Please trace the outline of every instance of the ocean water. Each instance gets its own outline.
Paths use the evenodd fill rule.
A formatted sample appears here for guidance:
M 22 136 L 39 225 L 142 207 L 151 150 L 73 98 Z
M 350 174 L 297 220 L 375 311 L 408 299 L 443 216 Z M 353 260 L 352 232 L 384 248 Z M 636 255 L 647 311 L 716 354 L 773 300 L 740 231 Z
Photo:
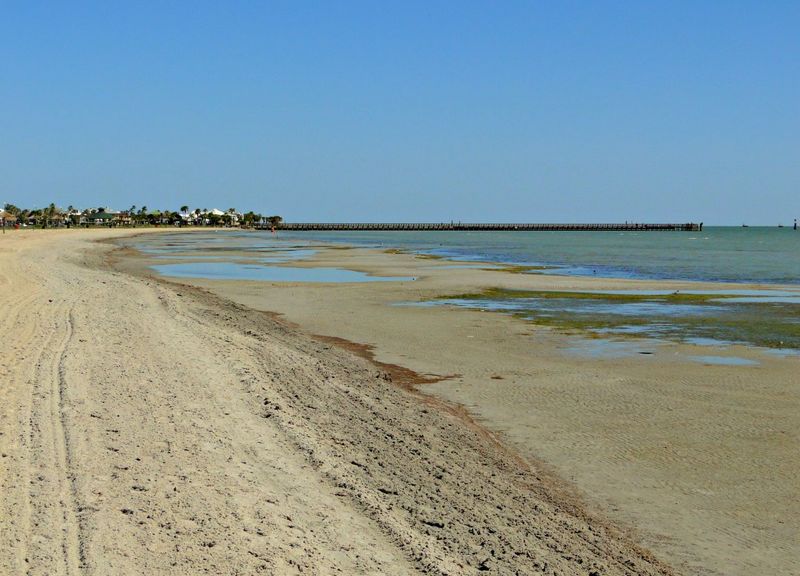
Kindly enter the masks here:
M 353 245 L 389 248 L 401 248 L 458 260 L 474 260 L 554 267 L 549 273 L 611 277 L 800 284 L 800 230 L 795 231 L 790 227 L 709 227 L 699 232 L 279 232 L 279 238 L 308 242 L 330 242 Z

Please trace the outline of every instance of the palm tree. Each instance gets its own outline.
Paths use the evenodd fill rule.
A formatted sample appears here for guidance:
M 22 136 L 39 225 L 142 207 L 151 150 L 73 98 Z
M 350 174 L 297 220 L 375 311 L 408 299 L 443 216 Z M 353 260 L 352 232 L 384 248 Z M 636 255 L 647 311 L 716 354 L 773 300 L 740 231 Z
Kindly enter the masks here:
M 68 221 L 73 225 L 77 226 L 79 223 L 79 217 L 72 213 L 76 211 L 72 204 L 67 207 L 67 217 Z
M 41 211 L 42 219 L 42 227 L 44 228 L 48 227 L 49 221 L 54 217 L 56 210 L 54 203 L 50 203 L 49 206 Z
M 189 209 L 188 205 L 184 205 L 180 207 L 180 212 L 183 213 L 187 213 Z
M 34 226 L 40 224 L 42 220 L 42 216 L 43 212 L 42 209 L 35 208 L 30 210 L 28 216 L 33 219 Z

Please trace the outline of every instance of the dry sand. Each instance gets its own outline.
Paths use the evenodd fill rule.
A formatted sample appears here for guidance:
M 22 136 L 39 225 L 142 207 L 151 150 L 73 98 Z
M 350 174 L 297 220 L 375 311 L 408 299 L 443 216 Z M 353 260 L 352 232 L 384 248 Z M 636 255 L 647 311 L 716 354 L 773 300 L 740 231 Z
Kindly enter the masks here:
M 482 571 L 499 574 L 670 574 L 669 570 L 604 521 L 589 516 L 549 474 L 505 449 L 457 408 L 413 391 L 413 375 L 395 367 L 375 365 L 340 347 L 321 342 L 269 316 L 196 289 L 152 281 L 107 269 L 108 245 L 91 241 L 127 231 L 21 231 L 0 236 L 0 505 L 0 573 L 41 575 L 116 574 L 405 574 L 466 574 Z
M 545 289 L 676 289 L 765 288 L 677 282 L 649 282 L 514 274 L 444 267 L 447 263 L 400 254 L 358 249 L 320 251 L 314 258 L 291 266 L 339 266 L 376 274 L 422 276 L 415 282 L 326 285 L 192 280 L 195 284 L 252 308 L 279 312 L 309 332 L 343 338 L 372 347 L 378 361 L 401 365 L 424 375 L 457 375 L 423 387 L 443 400 L 467 406 L 469 413 L 525 459 L 572 482 L 593 509 L 632 529 L 632 535 L 685 574 L 745 575 L 754 574 L 791 575 L 800 573 L 800 436 L 800 358 L 778 358 L 743 346 L 716 348 L 640 342 L 641 349 L 655 354 L 628 358 L 592 359 L 565 353 L 575 338 L 497 314 L 435 308 L 396 307 L 390 304 L 493 287 Z M 697 354 L 735 355 L 759 361 L 759 366 L 709 366 L 687 360 Z

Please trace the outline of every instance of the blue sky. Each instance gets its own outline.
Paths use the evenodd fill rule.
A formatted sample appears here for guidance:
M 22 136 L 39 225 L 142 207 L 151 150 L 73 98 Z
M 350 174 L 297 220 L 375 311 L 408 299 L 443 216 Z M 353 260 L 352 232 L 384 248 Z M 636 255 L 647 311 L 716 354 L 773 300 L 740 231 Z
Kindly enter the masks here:
M 23 205 L 70 204 L 123 208 L 133 204 L 159 208 L 230 206 L 283 215 L 287 220 L 530 221 L 703 221 L 720 224 L 788 222 L 800 212 L 800 2 L 185 2 L 25 2 L 0 3 L 0 201 Z

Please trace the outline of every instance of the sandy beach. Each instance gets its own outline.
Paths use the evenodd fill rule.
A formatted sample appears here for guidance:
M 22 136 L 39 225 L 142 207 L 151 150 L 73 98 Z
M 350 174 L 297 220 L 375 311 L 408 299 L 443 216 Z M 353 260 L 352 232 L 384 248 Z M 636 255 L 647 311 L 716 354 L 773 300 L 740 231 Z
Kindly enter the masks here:
M 484 571 L 501 574 L 668 574 L 672 571 L 602 518 L 589 514 L 552 475 L 506 448 L 455 406 L 413 391 L 410 373 L 374 364 L 273 318 L 202 291 L 133 276 L 107 268 L 110 245 L 93 241 L 129 231 L 26 231 L 0 237 L 0 269 L 3 376 L 0 391 L 0 572 L 7 574 L 332 574 L 460 574 Z
M 180 279 L 251 308 L 279 313 L 306 332 L 342 338 L 367 347 L 380 362 L 402 366 L 433 380 L 418 389 L 448 403 L 465 407 L 470 415 L 523 460 L 566 481 L 566 490 L 599 516 L 608 517 L 678 571 L 687 574 L 796 574 L 800 568 L 797 529 L 800 457 L 796 449 L 800 398 L 796 375 L 800 367 L 798 358 L 781 358 L 747 346 L 718 347 L 633 340 L 634 352 L 626 357 L 595 357 L 573 353 L 586 339 L 499 314 L 465 310 L 394 305 L 494 287 L 555 290 L 688 289 L 761 289 L 765 286 L 528 275 L 449 266 L 447 262 L 375 250 L 319 249 L 313 258 L 286 264 L 295 267 L 339 267 L 380 275 L 419 277 L 417 281 L 332 284 L 198 280 Z M 759 364 L 752 366 L 709 365 L 689 360 L 696 355 L 736 356 Z M 152 261 L 135 259 L 127 264 L 139 270 Z

